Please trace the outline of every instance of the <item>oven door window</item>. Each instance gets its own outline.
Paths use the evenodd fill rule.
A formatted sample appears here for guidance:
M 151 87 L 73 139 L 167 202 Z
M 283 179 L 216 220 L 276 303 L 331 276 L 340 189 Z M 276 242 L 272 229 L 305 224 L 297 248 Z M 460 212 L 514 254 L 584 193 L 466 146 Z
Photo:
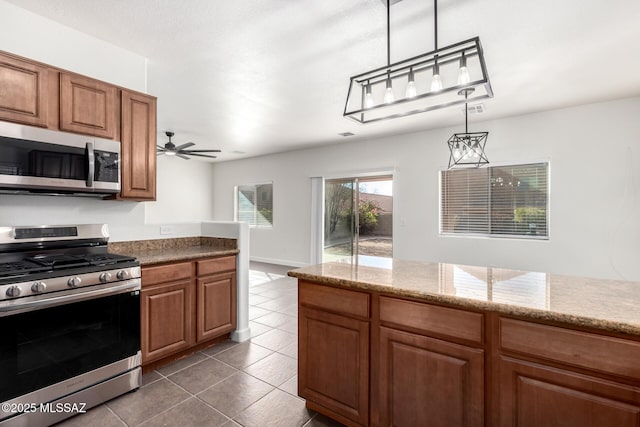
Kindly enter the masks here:
M 0 327 L 3 332 L 3 338 L 0 342 L 0 402 L 6 401 L 134 355 L 140 350 L 140 302 L 139 291 L 111 296 L 13 315 L 0 318 Z

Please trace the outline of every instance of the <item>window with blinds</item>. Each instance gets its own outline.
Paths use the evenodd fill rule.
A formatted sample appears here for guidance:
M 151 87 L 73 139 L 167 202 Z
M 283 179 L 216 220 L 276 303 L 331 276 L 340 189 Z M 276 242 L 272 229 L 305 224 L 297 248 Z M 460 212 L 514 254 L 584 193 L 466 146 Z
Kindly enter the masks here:
M 263 227 L 272 227 L 273 221 L 273 183 L 266 183 L 264 184 L 242 185 L 236 186 L 235 220 L 247 222 L 250 226 Z
M 495 237 L 518 237 L 542 239 L 548 238 L 548 163 L 502 166 L 482 168 L 446 170 L 441 172 L 441 203 L 440 222 L 442 234 L 462 234 Z

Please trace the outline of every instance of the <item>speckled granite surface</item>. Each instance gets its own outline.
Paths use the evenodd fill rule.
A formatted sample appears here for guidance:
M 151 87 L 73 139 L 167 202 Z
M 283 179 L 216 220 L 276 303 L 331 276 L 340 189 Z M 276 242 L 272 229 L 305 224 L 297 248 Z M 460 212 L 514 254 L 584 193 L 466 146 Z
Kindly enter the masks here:
M 136 257 L 142 265 L 148 265 L 162 263 L 188 260 L 205 257 L 211 257 L 227 255 L 233 255 L 238 253 L 236 239 L 205 237 L 188 237 L 184 238 L 162 239 L 108 243 L 109 252 L 114 253 L 132 256 Z
M 428 263 L 367 257 L 312 266 L 290 271 L 290 276 L 339 287 L 369 290 L 400 296 L 419 298 L 428 301 L 445 303 L 467 308 L 481 309 L 542 320 L 548 320 L 609 331 L 640 335 L 640 282 L 595 279 L 503 269 L 438 263 Z

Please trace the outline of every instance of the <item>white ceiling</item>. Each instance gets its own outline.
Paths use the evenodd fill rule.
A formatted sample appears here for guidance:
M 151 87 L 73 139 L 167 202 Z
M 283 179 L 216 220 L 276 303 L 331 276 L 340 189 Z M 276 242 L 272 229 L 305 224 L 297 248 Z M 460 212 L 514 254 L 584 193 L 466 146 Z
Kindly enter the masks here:
M 363 126 L 342 117 L 349 77 L 386 64 L 386 8 L 381 0 L 184 0 L 8 0 L 16 5 L 149 58 L 149 92 L 159 97 L 158 115 L 159 143 L 164 143 L 164 130 L 176 131 L 175 144 L 196 141 L 197 149 L 221 148 L 220 161 L 308 147 L 440 127 L 464 122 L 460 108 L 451 108 Z M 439 46 L 480 35 L 495 97 L 484 101 L 486 112 L 470 119 L 472 130 L 478 121 L 616 98 L 640 95 L 640 57 L 637 44 L 640 34 L 640 0 L 537 0 L 439 0 Z M 391 62 L 433 50 L 433 2 L 429 0 L 404 0 L 391 7 Z M 337 134 L 349 131 L 357 135 L 345 138 Z

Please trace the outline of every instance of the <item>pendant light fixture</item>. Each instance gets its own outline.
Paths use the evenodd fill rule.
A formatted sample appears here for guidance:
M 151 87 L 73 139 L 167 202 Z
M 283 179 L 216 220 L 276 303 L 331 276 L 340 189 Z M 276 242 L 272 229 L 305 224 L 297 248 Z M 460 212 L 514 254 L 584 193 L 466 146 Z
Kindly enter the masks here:
M 479 36 L 440 48 L 438 42 L 437 0 L 434 0 L 434 50 L 420 55 L 391 64 L 390 58 L 390 0 L 387 0 L 387 65 L 352 77 L 351 78 L 343 115 L 360 123 L 368 123 L 410 115 L 461 104 L 465 102 L 456 95 L 461 89 L 470 88 L 477 89 L 470 95 L 469 102 L 494 97 L 487 72 Z
M 465 117 L 465 133 L 455 133 L 448 139 L 448 144 L 450 152 L 449 169 L 457 167 L 468 166 L 478 167 L 490 163 L 484 152 L 488 136 L 488 132 L 468 132 L 468 109 L 467 104 L 469 95 L 473 93 L 474 88 L 466 88 L 459 91 L 457 95 L 464 95 Z

